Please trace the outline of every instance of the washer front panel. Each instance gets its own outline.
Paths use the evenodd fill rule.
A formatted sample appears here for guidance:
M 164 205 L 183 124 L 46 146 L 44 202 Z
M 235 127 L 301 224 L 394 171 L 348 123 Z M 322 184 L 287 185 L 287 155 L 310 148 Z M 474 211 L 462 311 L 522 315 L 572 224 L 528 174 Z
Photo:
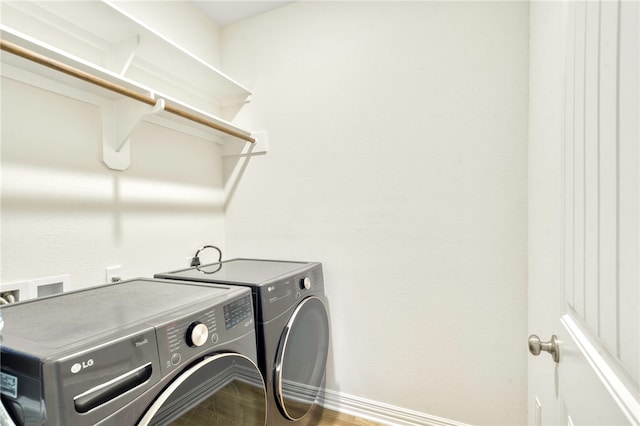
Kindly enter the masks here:
M 191 425 L 199 425 L 234 424 L 246 426 L 265 426 L 267 406 L 265 385 L 257 365 L 244 355 L 232 353 L 221 353 L 206 358 L 188 369 L 164 390 L 141 419 L 137 426 L 154 426 L 171 424 L 172 426 Z

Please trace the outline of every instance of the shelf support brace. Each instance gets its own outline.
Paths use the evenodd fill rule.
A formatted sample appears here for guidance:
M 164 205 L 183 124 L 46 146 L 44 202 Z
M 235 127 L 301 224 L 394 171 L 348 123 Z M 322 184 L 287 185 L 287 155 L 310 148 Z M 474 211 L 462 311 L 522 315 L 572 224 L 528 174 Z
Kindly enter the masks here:
M 268 150 L 268 135 L 267 131 L 263 130 L 261 131 L 254 131 L 250 136 L 256 141 L 253 143 L 245 143 L 244 145 L 236 144 L 232 145 L 224 143 L 222 157 L 246 156 L 265 155 Z
M 145 116 L 159 113 L 164 110 L 165 104 L 164 99 L 158 99 L 155 104 L 151 106 L 132 101 L 128 99 L 123 99 L 119 100 L 107 102 L 102 106 L 102 125 L 103 159 L 104 163 L 110 168 L 114 170 L 126 170 L 130 165 L 130 139 L 131 135 Z
M 137 50 L 140 45 L 140 36 L 138 34 L 130 38 L 124 40 L 111 46 L 111 47 L 107 52 L 107 68 L 121 76 L 124 76 L 129 68 L 136 54 Z

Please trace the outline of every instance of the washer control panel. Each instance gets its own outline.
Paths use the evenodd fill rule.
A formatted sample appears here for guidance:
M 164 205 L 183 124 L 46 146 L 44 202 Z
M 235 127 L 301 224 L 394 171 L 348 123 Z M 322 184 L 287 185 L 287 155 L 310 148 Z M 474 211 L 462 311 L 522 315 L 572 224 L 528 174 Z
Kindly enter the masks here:
M 247 294 L 224 305 L 214 306 L 194 314 L 171 321 L 157 329 L 161 365 L 163 376 L 196 357 L 201 356 L 206 352 L 225 342 L 233 340 L 249 332 L 254 330 L 253 309 L 251 296 Z
M 253 317 L 252 301 L 249 295 L 228 304 L 223 307 L 225 325 L 225 329 L 230 329 L 249 318 Z

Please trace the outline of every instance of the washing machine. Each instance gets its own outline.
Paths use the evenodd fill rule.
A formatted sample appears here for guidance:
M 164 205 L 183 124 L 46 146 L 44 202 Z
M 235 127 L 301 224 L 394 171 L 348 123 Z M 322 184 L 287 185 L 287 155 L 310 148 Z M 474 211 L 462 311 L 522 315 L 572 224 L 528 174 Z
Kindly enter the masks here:
M 266 389 L 258 366 L 252 297 L 249 289 L 235 286 L 213 286 L 164 280 L 137 279 L 4 306 L 0 309 L 5 324 L 1 334 L 1 394 L 2 404 L 16 425 L 192 425 L 211 424 L 264 426 L 266 422 Z
M 313 424 L 321 410 L 317 400 L 322 393 L 330 341 L 329 320 L 325 297 L 322 264 L 315 262 L 303 262 L 251 259 L 233 259 L 226 261 L 169 272 L 156 274 L 156 278 L 183 280 L 247 287 L 251 289 L 255 307 L 256 328 L 258 341 L 258 363 L 266 384 L 268 405 L 267 416 L 269 426 L 292 423 Z

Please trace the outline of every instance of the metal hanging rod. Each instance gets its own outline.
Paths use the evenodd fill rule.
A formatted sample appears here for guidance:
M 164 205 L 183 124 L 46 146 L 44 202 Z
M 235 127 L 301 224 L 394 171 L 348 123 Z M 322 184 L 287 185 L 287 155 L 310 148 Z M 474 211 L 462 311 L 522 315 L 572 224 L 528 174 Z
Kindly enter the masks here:
M 10 42 L 0 38 L 0 48 L 3 50 L 34 62 L 109 90 L 138 101 L 153 106 L 156 104 L 156 99 L 134 91 L 122 86 L 73 67 Z M 165 111 L 246 141 L 251 143 L 255 143 L 255 139 L 233 129 L 198 116 L 176 107 L 169 105 L 165 105 Z

